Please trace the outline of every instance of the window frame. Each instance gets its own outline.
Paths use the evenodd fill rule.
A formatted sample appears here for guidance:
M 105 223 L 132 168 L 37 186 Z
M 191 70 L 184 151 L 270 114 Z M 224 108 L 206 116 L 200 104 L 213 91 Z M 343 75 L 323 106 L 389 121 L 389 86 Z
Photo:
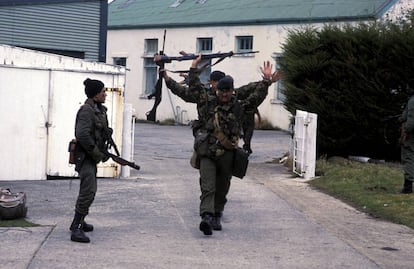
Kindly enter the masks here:
M 212 53 L 213 45 L 213 38 L 207 37 L 198 37 L 196 43 L 197 54 L 207 54 Z M 206 68 L 201 72 L 199 76 L 201 83 L 206 84 L 207 84 L 210 77 L 212 60 L 210 59 L 208 60 L 203 60 L 199 63 L 199 67 L 202 66 L 207 63 L 208 64 Z M 211 43 L 209 47 L 209 49 L 205 49 L 205 47 L 200 43 L 204 41 L 210 41 Z
M 127 57 L 112 57 L 113 64 L 116 65 L 122 66 L 126 67 L 127 63 Z
M 200 53 L 211 53 L 213 48 L 213 38 L 209 37 L 201 37 L 197 38 L 197 52 Z M 208 43 L 210 44 L 207 44 Z M 209 48 L 206 48 L 207 47 Z
M 279 103 L 277 104 L 283 103 L 286 99 L 286 97 L 282 92 L 285 88 L 282 80 L 280 79 L 276 82 L 275 82 L 273 98 L 271 101 L 273 103 Z M 276 53 L 276 52 L 272 54 L 272 57 L 274 61 L 274 64 L 276 71 L 281 69 L 281 67 L 280 65 L 283 58 L 283 53 Z
M 238 52 L 248 52 L 253 51 L 254 43 L 253 35 L 242 35 L 240 36 L 236 36 L 235 39 L 235 51 Z
M 155 54 L 158 52 L 159 39 L 155 38 L 148 38 L 144 40 L 144 45 L 143 66 L 143 85 L 142 96 L 145 97 L 153 93 L 155 89 L 156 82 L 158 78 L 158 67 L 153 59 Z

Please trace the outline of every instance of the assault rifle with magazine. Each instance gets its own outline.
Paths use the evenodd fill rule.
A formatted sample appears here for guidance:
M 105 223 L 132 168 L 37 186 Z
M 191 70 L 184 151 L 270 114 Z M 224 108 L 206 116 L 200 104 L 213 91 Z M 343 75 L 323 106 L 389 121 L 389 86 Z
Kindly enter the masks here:
M 107 140 L 106 150 L 103 153 L 109 157 L 115 162 L 123 166 L 128 166 L 137 170 L 140 170 L 140 166 L 136 164 L 133 162 L 126 160 L 121 157 L 118 149 L 117 146 L 113 140 L 111 136 L 108 135 Z M 69 163 L 72 164 L 76 164 L 75 152 L 76 152 L 77 143 L 76 139 L 72 139 L 69 144 L 69 149 L 68 147 L 69 155 Z M 113 148 L 116 154 L 113 154 L 109 152 L 109 148 Z
M 170 56 L 157 54 L 154 59 L 154 60 L 158 65 L 166 63 L 170 63 L 173 61 L 180 61 L 191 60 L 195 59 L 200 55 L 196 54 L 189 54 L 185 52 L 182 51 L 180 52 L 181 56 Z M 253 51 L 237 52 L 229 51 L 231 52 L 221 53 L 201 54 L 201 60 L 206 60 L 218 58 L 218 60 L 211 66 L 215 65 L 223 60 L 228 57 L 231 57 L 237 55 L 246 55 L 258 53 L 260 51 Z
M 107 150 L 103 153 L 110 157 L 113 161 L 123 166 L 128 166 L 137 170 L 140 170 L 140 166 L 136 164 L 133 162 L 128 161 L 120 157 L 120 154 L 116 144 L 115 143 L 111 136 L 109 136 L 107 140 Z M 116 154 L 116 155 L 109 152 L 108 149 L 112 147 L 113 148 Z

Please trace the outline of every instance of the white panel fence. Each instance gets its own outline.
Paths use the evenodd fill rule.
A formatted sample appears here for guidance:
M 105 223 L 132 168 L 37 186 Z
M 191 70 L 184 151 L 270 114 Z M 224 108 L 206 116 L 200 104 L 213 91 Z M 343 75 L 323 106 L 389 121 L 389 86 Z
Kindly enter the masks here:
M 305 112 L 306 111 L 296 110 L 293 143 L 293 172 L 297 174 L 305 179 L 310 179 L 315 177 L 316 155 L 316 146 L 317 124 L 317 114 Z

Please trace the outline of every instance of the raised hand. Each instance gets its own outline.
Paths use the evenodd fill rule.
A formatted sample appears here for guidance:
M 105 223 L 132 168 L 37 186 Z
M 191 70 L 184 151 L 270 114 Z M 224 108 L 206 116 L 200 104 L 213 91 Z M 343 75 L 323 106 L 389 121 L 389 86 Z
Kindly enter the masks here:
M 274 82 L 278 81 L 283 75 L 283 71 L 282 70 L 278 70 L 276 71 L 272 74 L 272 76 L 271 81 Z
M 262 68 L 261 66 L 260 69 L 261 70 L 263 79 L 271 80 L 272 78 L 272 71 L 273 65 L 269 62 L 271 61 L 265 61 Z
M 199 54 L 198 57 L 193 60 L 192 63 L 191 67 L 193 68 L 197 68 L 199 63 L 201 62 L 201 54 Z
M 275 82 L 279 80 L 282 77 L 283 73 L 281 70 L 276 71 L 272 73 L 273 65 L 269 62 L 271 61 L 265 61 L 262 68 L 261 66 L 260 69 L 261 70 L 263 79 L 266 79 L 270 81 Z

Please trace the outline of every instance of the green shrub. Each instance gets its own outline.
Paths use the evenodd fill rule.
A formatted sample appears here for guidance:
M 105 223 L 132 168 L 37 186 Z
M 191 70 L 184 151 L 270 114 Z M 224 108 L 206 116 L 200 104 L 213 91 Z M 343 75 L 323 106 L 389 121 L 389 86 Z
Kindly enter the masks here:
M 283 78 L 286 109 L 294 115 L 298 109 L 318 114 L 318 127 L 317 147 L 318 155 L 339 156 L 358 155 L 388 159 L 399 159 L 399 148 L 398 144 L 399 128 L 397 117 L 387 120 L 390 116 L 399 115 L 411 92 L 407 87 L 408 81 L 413 78 L 414 60 L 414 27 L 389 23 L 373 23 L 366 24 L 338 26 L 328 25 L 319 30 L 312 28 L 291 31 L 283 47 L 284 52 L 281 67 L 285 74 Z

